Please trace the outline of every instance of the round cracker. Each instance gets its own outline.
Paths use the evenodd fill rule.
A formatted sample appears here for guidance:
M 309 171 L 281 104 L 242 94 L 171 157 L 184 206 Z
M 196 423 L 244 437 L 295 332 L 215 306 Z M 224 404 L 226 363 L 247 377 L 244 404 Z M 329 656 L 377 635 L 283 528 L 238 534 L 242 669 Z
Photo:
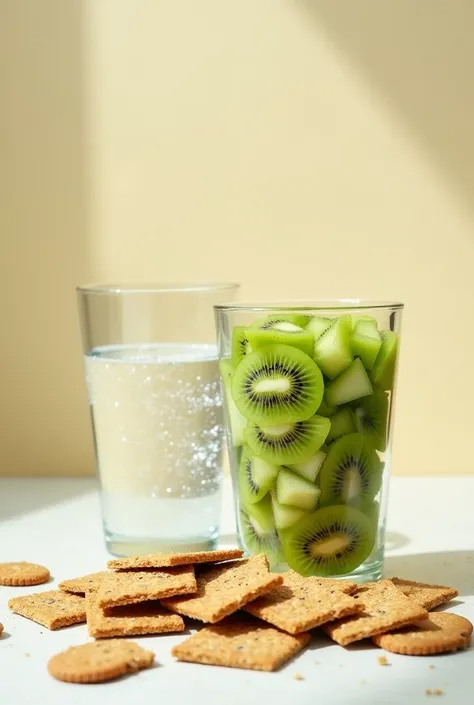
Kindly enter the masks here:
M 152 665 L 154 658 L 153 652 L 144 649 L 134 642 L 116 639 L 105 642 L 93 642 L 71 647 L 64 651 L 53 656 L 48 663 L 48 670 L 51 675 L 58 680 L 75 683 L 98 683 L 114 679 L 128 672 L 137 671 Z
M 9 563 L 0 563 L 0 585 L 9 586 L 27 586 L 38 585 L 47 582 L 50 577 L 50 571 L 44 566 L 27 562 L 11 562 Z
M 385 650 L 395 653 L 407 655 L 431 655 L 454 651 L 465 648 L 470 645 L 473 626 L 470 621 L 463 617 L 453 613 L 443 612 L 433 612 L 428 619 L 418 622 L 412 626 L 392 632 L 379 635 L 373 637 L 373 642 Z

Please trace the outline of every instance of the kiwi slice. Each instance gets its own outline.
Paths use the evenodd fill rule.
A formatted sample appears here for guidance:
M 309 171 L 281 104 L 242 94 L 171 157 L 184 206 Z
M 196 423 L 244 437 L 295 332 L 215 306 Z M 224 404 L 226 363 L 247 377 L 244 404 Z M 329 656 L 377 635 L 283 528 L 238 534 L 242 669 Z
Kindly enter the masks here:
M 247 328 L 243 326 L 234 326 L 232 333 L 232 362 L 235 368 L 245 356 L 252 351 L 252 349 L 247 336 Z
M 331 406 L 323 399 L 317 411 L 318 415 L 324 416 L 327 417 L 332 417 L 337 411 L 338 410 L 336 406 Z
M 235 404 L 231 393 L 232 381 L 232 377 L 234 369 L 232 362 L 228 359 L 222 359 L 219 364 L 222 385 L 225 402 L 224 409 L 228 420 L 227 427 L 230 438 L 230 443 L 232 447 L 237 447 L 243 445 L 244 441 L 243 431 L 248 422 L 242 415 Z
M 326 330 L 334 323 L 334 319 L 318 316 L 313 316 L 309 322 L 306 327 L 313 335 L 316 342 Z
M 271 493 L 271 497 L 273 513 L 276 529 L 280 531 L 288 528 L 294 524 L 300 519 L 308 513 L 300 508 L 280 504 L 277 499 L 276 494 L 273 490 Z
M 371 372 L 372 381 L 383 390 L 389 390 L 393 389 L 398 346 L 398 335 L 393 331 L 381 331 L 382 344 L 376 360 Z
M 272 316 L 265 319 L 257 321 L 247 330 L 247 335 L 252 349 L 258 349 L 268 345 L 282 344 L 296 347 L 304 352 L 312 358 L 314 346 L 314 337 L 310 331 L 295 323 L 286 316 Z
M 282 468 L 278 475 L 276 485 L 276 494 L 279 504 L 288 505 L 308 511 L 314 510 L 317 504 L 321 491 L 315 484 L 286 468 Z
M 376 323 L 362 320 L 357 323 L 352 335 L 351 342 L 351 346 L 353 354 L 361 359 L 366 370 L 371 370 L 373 367 L 382 344 L 382 340 L 377 328 Z
M 311 482 L 315 482 L 324 461 L 327 453 L 320 448 L 310 459 L 303 463 L 294 464 L 288 467 Z
M 282 563 L 284 559 L 281 548 L 280 540 L 276 530 L 270 495 L 268 494 L 258 503 L 245 506 L 241 506 L 240 513 L 241 535 L 242 535 L 245 548 L 252 554 L 264 553 L 267 557 L 271 565 Z
M 321 372 L 313 360 L 299 349 L 286 345 L 268 345 L 245 356 L 233 374 L 232 387 L 232 394 L 237 407 L 244 417 L 253 422 L 266 425 L 276 425 L 300 421 L 310 418 L 314 414 L 321 403 L 324 391 L 324 382 Z
M 314 414 L 309 420 L 275 426 L 266 426 L 262 427 L 252 423 L 248 424 L 244 430 L 244 437 L 250 447 L 256 455 L 273 464 L 286 465 L 304 462 L 310 459 L 325 441 L 330 429 L 331 420 Z
M 339 576 L 352 572 L 363 563 L 371 553 L 375 540 L 375 532 L 372 522 L 360 511 L 352 507 L 336 505 L 319 509 L 298 521 L 282 535 L 282 547 L 286 561 L 290 567 L 304 577 L 316 576 Z
M 359 358 L 356 358 L 348 368 L 340 375 L 326 386 L 325 396 L 325 400 L 328 404 L 338 406 L 369 395 L 373 392 L 373 387 L 362 362 Z
M 372 445 L 379 451 L 384 452 L 386 448 L 387 438 L 388 408 L 388 398 L 387 393 L 376 389 L 373 394 L 362 399 L 353 410 L 356 430 L 368 438 Z
M 377 319 L 371 316 L 363 315 L 356 315 L 352 316 L 352 325 L 354 330 L 355 328 L 359 322 L 369 322 L 373 324 L 377 327 L 378 323 L 377 324 Z
M 377 455 L 376 451 L 363 435 L 359 433 L 351 433 L 340 438 L 330 447 L 325 461 L 319 475 L 319 484 L 322 490 L 320 500 L 321 505 L 342 504 L 348 504 L 360 507 L 374 499 L 381 486 L 383 466 Z
M 253 454 L 248 447 L 244 447 L 241 458 L 239 468 L 239 485 L 240 495 L 244 504 L 246 505 L 258 502 L 265 496 L 270 489 L 276 478 L 281 466 L 271 464 Z
M 352 332 L 352 324 L 350 316 L 343 315 L 338 318 L 324 331 L 316 342 L 314 348 L 314 355 L 316 362 L 324 374 L 331 379 L 333 379 L 342 373 L 353 362 L 353 356 L 350 344 Z
M 343 436 L 353 432 L 356 430 L 353 414 L 350 408 L 343 408 L 330 419 L 331 427 L 326 441 L 329 445 Z

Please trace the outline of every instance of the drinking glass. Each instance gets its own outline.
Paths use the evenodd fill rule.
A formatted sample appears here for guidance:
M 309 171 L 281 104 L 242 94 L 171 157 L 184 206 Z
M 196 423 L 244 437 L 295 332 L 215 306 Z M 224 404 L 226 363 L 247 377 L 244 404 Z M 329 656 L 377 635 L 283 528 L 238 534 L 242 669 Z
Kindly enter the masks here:
M 79 286 L 77 290 L 86 379 L 97 472 L 100 482 L 101 507 L 106 547 L 111 554 L 121 556 L 158 551 L 205 550 L 214 548 L 219 532 L 223 450 L 223 419 L 213 312 L 213 305 L 234 300 L 238 285 L 232 283 L 186 284 L 138 285 L 104 284 Z
M 273 570 L 293 569 L 304 576 L 344 577 L 362 582 L 379 579 L 383 570 L 386 517 L 402 310 L 403 304 L 354 299 L 329 301 L 283 302 L 215 305 L 215 314 L 225 412 L 227 443 L 233 486 L 239 543 L 247 554 L 266 553 Z

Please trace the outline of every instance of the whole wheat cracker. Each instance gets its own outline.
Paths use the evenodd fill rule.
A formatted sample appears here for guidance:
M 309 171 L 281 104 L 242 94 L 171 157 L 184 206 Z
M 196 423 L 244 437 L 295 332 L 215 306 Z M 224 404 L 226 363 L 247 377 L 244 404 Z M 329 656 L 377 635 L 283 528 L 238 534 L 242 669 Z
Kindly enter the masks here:
M 116 678 L 128 672 L 134 672 L 152 666 L 154 659 L 154 653 L 144 649 L 134 642 L 116 639 L 112 641 L 104 642 L 93 642 L 71 647 L 62 652 L 55 655 L 48 662 L 48 673 L 58 680 L 75 683 L 99 683 Z
M 349 615 L 361 612 L 364 606 L 362 602 L 346 594 L 336 585 L 337 581 L 314 577 L 302 577 L 294 571 L 290 570 L 282 574 L 283 584 L 274 588 L 260 597 L 244 606 L 243 610 L 291 634 L 295 634 L 307 631 L 324 623 Z
M 31 586 L 46 583 L 50 577 L 50 573 L 49 569 L 41 565 L 22 561 L 20 562 L 0 563 L 0 585 L 9 586 Z
M 107 565 L 110 568 L 118 570 L 127 570 L 145 568 L 154 568 L 206 563 L 214 563 L 242 557 L 244 552 L 240 549 L 224 549 L 222 550 L 182 553 L 151 554 L 110 560 Z
M 261 622 L 247 621 L 233 617 L 213 626 L 203 628 L 198 632 L 172 649 L 172 656 L 181 661 L 243 669 L 267 671 L 275 671 L 302 650 L 309 642 L 311 638 L 309 634 L 289 635 Z
M 92 590 L 97 590 L 108 571 L 101 571 L 94 573 L 88 574 L 80 577 L 61 581 L 58 586 L 59 589 L 66 592 L 83 595 Z
M 196 573 L 197 591 L 195 595 L 176 597 L 162 600 L 162 604 L 169 609 L 178 613 L 204 622 L 215 623 L 237 610 L 247 603 L 275 587 L 282 584 L 283 580 L 282 576 L 270 573 L 266 556 L 261 553 L 251 558 L 204 567 Z
M 360 614 L 325 624 L 321 628 L 335 641 L 341 645 L 347 645 L 353 642 L 392 630 L 428 617 L 428 611 L 406 596 L 389 580 L 382 580 L 375 583 L 368 583 L 359 588 L 354 597 L 363 601 L 365 609 Z
M 97 592 L 88 592 L 86 596 L 86 611 L 88 632 L 91 637 L 98 638 L 123 637 L 129 636 L 166 633 L 183 631 L 185 627 L 183 619 L 179 615 L 168 612 L 158 601 L 150 601 L 129 605 L 114 607 L 104 611 L 97 605 Z
M 55 630 L 71 625 L 86 622 L 85 599 L 79 596 L 53 590 L 23 596 L 11 599 L 8 604 L 14 612 L 39 624 L 51 630 Z
M 128 571 L 120 572 L 112 571 L 106 574 L 97 591 L 97 603 L 101 608 L 105 608 L 157 599 L 170 596 L 194 593 L 197 589 L 193 566 L 182 566 L 157 570 Z
M 473 630 L 473 624 L 465 618 L 456 614 L 445 612 L 429 613 L 429 618 L 407 627 L 384 634 L 373 636 L 374 643 L 386 650 L 398 654 L 423 656 L 449 652 L 467 648 L 470 644 Z
M 408 597 L 409 597 L 429 611 L 442 604 L 448 602 L 458 596 L 459 592 L 456 588 L 417 582 L 394 577 L 390 580 Z

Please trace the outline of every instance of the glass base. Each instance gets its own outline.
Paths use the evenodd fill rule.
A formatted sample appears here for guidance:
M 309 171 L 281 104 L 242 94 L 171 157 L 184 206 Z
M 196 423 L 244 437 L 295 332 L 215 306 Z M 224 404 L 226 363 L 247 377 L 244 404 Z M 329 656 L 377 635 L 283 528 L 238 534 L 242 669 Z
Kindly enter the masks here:
M 112 533 L 106 530 L 104 533 L 107 551 L 113 556 L 122 557 L 127 557 L 137 555 L 145 555 L 153 553 L 188 552 L 193 552 L 215 550 L 217 545 L 218 535 L 218 530 L 209 535 L 203 536 L 193 536 L 181 538 L 177 541 L 167 537 L 158 538 L 140 537 L 129 537 Z

